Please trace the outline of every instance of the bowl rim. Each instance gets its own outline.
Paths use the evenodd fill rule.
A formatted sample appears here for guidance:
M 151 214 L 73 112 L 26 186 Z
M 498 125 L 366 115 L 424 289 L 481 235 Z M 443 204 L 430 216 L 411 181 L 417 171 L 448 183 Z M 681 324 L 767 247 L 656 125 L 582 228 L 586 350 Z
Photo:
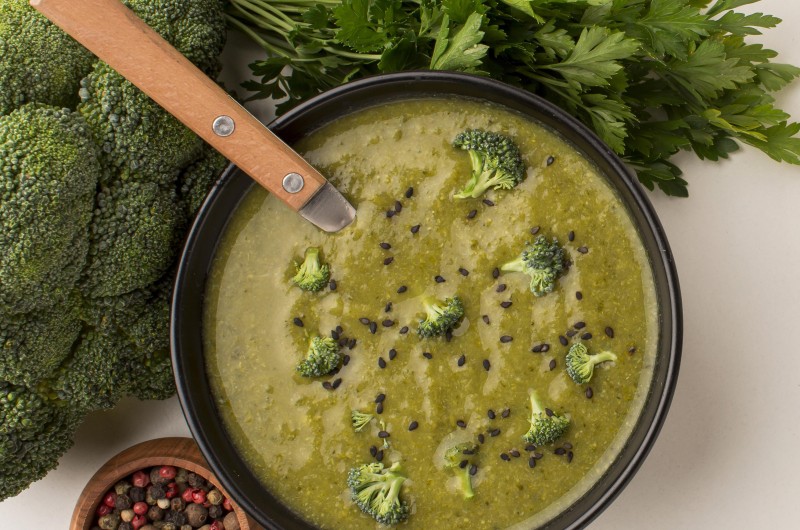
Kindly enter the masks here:
M 329 90 L 297 106 L 271 123 L 268 127 L 290 145 L 304 134 L 351 112 L 390 101 L 426 97 L 460 97 L 488 101 L 521 113 L 553 130 L 602 170 L 626 206 L 638 230 L 653 270 L 660 314 L 656 365 L 649 393 L 636 424 L 623 447 L 597 482 L 567 508 L 539 528 L 575 529 L 585 527 L 612 502 L 630 481 L 651 449 L 663 425 L 675 391 L 681 356 L 683 330 L 680 288 L 674 259 L 663 228 L 642 186 L 626 165 L 593 131 L 549 101 L 524 90 L 485 77 L 453 72 L 421 71 L 378 75 L 351 82 Z M 210 261 L 200 264 L 199 254 L 213 256 L 219 237 L 204 249 L 203 235 L 212 227 L 218 234 L 222 232 L 237 204 L 254 183 L 232 164 L 224 172 L 204 202 L 189 233 L 180 261 L 173 297 L 170 334 L 173 366 L 180 403 L 193 436 L 213 471 L 238 502 L 266 529 L 313 528 L 276 499 L 252 476 L 219 423 L 204 421 L 214 403 L 206 394 L 210 387 L 204 369 L 198 370 L 201 347 L 196 348 L 198 321 L 185 318 L 187 304 L 202 304 L 205 281 Z M 221 227 L 208 218 L 224 207 L 230 208 Z M 253 488 L 253 479 L 261 490 L 256 496 L 247 488 Z M 371 97 L 380 100 L 372 104 L 364 104 Z M 236 463 L 235 470 L 228 469 L 232 462 Z M 382 99 L 376 93 L 390 94 Z M 226 195 L 237 194 L 238 199 Z

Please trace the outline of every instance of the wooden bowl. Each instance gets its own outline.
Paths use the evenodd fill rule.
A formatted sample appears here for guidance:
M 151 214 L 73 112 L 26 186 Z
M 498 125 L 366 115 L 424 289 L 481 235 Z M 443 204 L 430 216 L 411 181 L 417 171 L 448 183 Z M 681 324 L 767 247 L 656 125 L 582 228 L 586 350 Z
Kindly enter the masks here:
M 105 494 L 120 480 L 138 470 L 160 465 L 169 465 L 184 468 L 201 476 L 215 485 L 226 497 L 231 498 L 210 470 L 197 445 L 192 438 L 171 437 L 151 440 L 132 446 L 113 457 L 94 474 L 83 490 L 76 505 L 70 524 L 70 530 L 89 530 L 93 523 L 96 510 Z M 259 525 L 231 500 L 241 530 L 264 530 Z

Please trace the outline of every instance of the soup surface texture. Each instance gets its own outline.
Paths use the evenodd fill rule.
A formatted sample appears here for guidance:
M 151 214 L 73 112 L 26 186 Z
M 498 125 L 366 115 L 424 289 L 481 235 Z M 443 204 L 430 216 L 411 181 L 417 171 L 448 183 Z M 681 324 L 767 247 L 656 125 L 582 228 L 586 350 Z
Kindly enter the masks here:
M 461 99 L 426 99 L 390 104 L 362 111 L 326 125 L 295 147 L 333 182 L 358 209 L 355 223 L 338 234 L 323 233 L 255 185 L 230 221 L 208 283 L 204 336 L 208 373 L 221 415 L 230 435 L 265 487 L 310 523 L 325 529 L 375 529 L 378 525 L 351 501 L 346 479 L 350 469 L 381 457 L 385 465 L 400 461 L 407 479 L 401 493 L 411 512 L 403 527 L 426 530 L 528 528 L 542 524 L 586 491 L 609 466 L 634 426 L 649 387 L 656 345 L 658 316 L 651 270 L 636 229 L 611 187 L 589 162 L 559 137 L 525 118 L 492 105 Z M 470 156 L 451 145 L 458 132 L 476 128 L 499 132 L 515 139 L 527 167 L 527 178 L 515 189 L 490 191 L 480 199 L 455 199 L 471 173 Z M 517 257 L 535 234 L 558 238 L 571 265 L 550 294 L 535 298 L 524 273 L 498 273 L 493 269 Z M 449 338 L 419 338 L 417 332 L 424 294 L 442 299 L 457 295 L 463 301 L 465 317 Z M 294 368 L 304 357 L 312 335 L 330 336 L 333 329 L 347 357 L 339 372 L 320 378 L 302 378 Z M 569 430 L 556 442 L 533 449 L 522 440 L 530 425 L 529 391 L 535 389 L 545 406 L 570 418 Z M 443 467 L 443 452 L 456 442 L 483 440 L 475 457 L 474 499 L 464 500 L 454 471 Z M 302 291 L 290 281 L 307 247 L 318 246 L 336 284 L 316 293 Z M 581 341 L 594 353 L 610 349 L 618 360 L 598 365 L 589 384 L 574 384 L 564 369 L 568 346 Z M 365 429 L 355 433 L 350 416 L 355 409 L 377 415 Z

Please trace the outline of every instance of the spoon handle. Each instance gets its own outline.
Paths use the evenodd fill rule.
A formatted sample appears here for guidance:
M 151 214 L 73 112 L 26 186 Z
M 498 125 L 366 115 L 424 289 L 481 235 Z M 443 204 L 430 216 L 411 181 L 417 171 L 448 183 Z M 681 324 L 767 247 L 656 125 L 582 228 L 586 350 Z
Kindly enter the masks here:
M 32 6 L 141 90 L 260 184 L 295 210 L 300 210 L 327 180 L 298 154 L 283 142 L 194 65 L 118 0 L 30 0 Z M 286 177 L 291 174 L 302 176 L 301 182 L 296 176 Z M 301 190 L 294 191 L 301 184 Z

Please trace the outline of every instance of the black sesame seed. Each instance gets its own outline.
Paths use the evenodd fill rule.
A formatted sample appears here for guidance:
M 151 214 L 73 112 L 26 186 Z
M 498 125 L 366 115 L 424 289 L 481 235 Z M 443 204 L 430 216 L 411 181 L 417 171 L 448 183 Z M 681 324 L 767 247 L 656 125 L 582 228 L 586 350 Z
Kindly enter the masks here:
M 604 331 L 605 331 L 605 334 L 610 338 L 614 338 L 614 329 L 609 326 L 607 326 Z
M 574 231 L 569 231 L 568 235 L 568 239 L 570 242 L 574 241 L 575 235 Z
M 369 326 L 370 332 L 371 334 L 375 334 L 377 330 L 377 324 L 374 322 L 370 322 Z
M 380 430 L 378 434 L 378 437 L 384 439 L 390 437 L 390 433 L 384 430 Z
M 510 461 L 510 457 L 509 455 L 505 453 L 501 453 L 499 457 L 505 461 Z
M 478 470 L 477 465 L 474 464 L 470 466 L 469 470 L 469 474 L 472 476 L 474 476 L 477 472 Z
M 374 457 L 377 455 L 378 451 L 377 447 L 373 445 L 374 446 L 370 446 L 369 451 L 371 456 Z
M 458 358 L 457 365 L 460 367 L 464 365 L 466 359 L 464 354 L 463 354 Z
M 592 399 L 593 395 L 593 391 L 591 387 L 587 387 L 586 392 L 585 390 L 585 395 L 587 399 Z
M 538 452 L 534 452 L 532 456 L 536 459 L 538 460 L 542 458 L 543 458 L 543 454 Z
M 385 399 L 386 397 L 384 393 L 379 393 L 376 397 L 374 401 L 376 403 L 382 403 Z
M 572 338 L 573 337 L 578 333 L 577 330 L 570 330 L 565 333 L 567 336 L 568 337 Z
M 343 356 L 343 358 L 342 362 L 343 366 L 347 366 L 349 364 L 351 357 L 348 355 L 347 354 Z
M 495 437 L 498 436 L 501 432 L 502 431 L 498 428 L 497 428 L 490 431 L 489 430 L 489 434 L 491 437 Z
M 462 267 L 461 266 L 458 270 L 461 275 L 466 277 L 467 276 L 469 275 L 469 271 L 466 269 Z
M 583 254 L 587 254 L 589 250 L 588 247 L 584 246 L 582 246 L 577 248 L 577 251 Z
M 293 320 L 294 325 L 295 325 L 299 327 L 304 327 L 304 324 L 302 320 L 298 317 L 294 317 Z
M 549 368 L 551 371 L 555 369 L 557 364 L 555 359 L 551 359 L 551 360 L 549 363 Z
M 501 416 L 503 418 L 508 418 L 510 415 L 511 410 L 507 408 L 502 411 Z
M 525 451 L 526 451 L 530 452 L 535 451 L 536 447 L 534 444 L 527 444 L 525 447 Z
M 562 447 L 558 447 L 560 448 L 556 448 L 554 451 L 555 454 L 561 456 L 566 454 L 566 450 Z
M 388 210 L 387 210 L 385 215 L 386 215 L 387 218 L 392 218 L 395 214 L 394 210 L 390 210 L 392 209 Z
M 567 462 L 570 463 L 572 462 L 574 455 L 572 451 L 569 451 L 567 454 Z
M 506 284 L 499 284 L 496 288 L 496 292 L 500 293 L 505 291 L 507 286 Z
M 354 338 L 351 338 L 348 340 L 347 347 L 352 350 L 355 346 L 357 342 L 358 341 Z
M 409 187 L 405 192 L 405 194 L 404 194 L 406 198 L 410 198 L 412 197 L 414 193 L 414 189 L 413 187 Z
M 322 383 L 323 388 L 330 391 L 331 390 L 333 390 L 333 388 L 330 382 L 328 381 L 326 381 Z
M 334 280 L 330 280 L 329 284 L 329 288 L 331 291 L 335 291 L 337 288 L 337 282 Z
M 342 382 L 342 378 L 337 378 L 337 379 L 333 381 L 332 385 L 333 389 L 335 389 L 339 387 Z
M 389 265 L 394 261 L 394 257 L 393 256 L 389 256 L 383 260 L 383 264 L 385 265 Z
M 499 277 L 500 273 L 499 268 L 495 267 L 492 271 L 492 276 L 495 280 L 496 279 Z
M 575 296 L 578 301 L 579 299 L 579 301 L 583 299 L 583 295 L 581 291 L 576 291 Z
M 592 338 L 592 334 L 588 332 L 581 335 L 581 339 L 585 340 L 589 340 Z
M 482 364 L 483 364 L 484 369 L 487 371 L 489 371 L 491 366 L 490 363 L 491 362 L 487 359 L 484 359 Z
M 342 337 L 338 340 L 337 344 L 341 347 L 345 347 L 348 342 L 348 340 L 346 337 Z
M 559 342 L 564 346 L 566 346 L 568 344 L 568 340 L 563 336 L 559 336 Z
M 442 283 L 446 281 L 441 275 L 438 275 L 434 277 L 434 279 L 436 282 L 437 283 Z
M 408 326 L 404 326 L 400 328 L 399 333 L 402 334 L 406 334 L 409 330 Z
M 343 327 L 342 329 L 341 325 L 337 325 L 335 329 L 337 332 L 341 334 L 343 331 Z
M 500 342 L 503 343 L 508 343 L 512 341 L 513 339 L 513 337 L 509 335 L 504 335 L 500 337 Z
M 407 291 L 407 287 L 405 285 L 401 285 L 397 290 L 397 293 L 400 294 L 404 293 Z
M 378 366 L 382 369 L 386 368 L 386 361 L 381 357 L 379 357 L 378 360 Z
M 391 248 L 391 246 L 389 243 L 385 242 L 381 242 L 379 245 L 382 249 L 387 250 Z
M 390 360 L 394 360 L 396 358 L 397 354 L 397 350 L 393 348 L 389 350 L 388 355 L 388 356 Z
M 554 413 L 551 409 L 547 408 L 545 408 L 545 413 L 548 417 L 552 417 L 554 414 Z
M 359 322 L 364 325 L 369 325 L 371 321 L 367 318 L 365 317 L 361 317 L 360 319 L 359 317 Z
M 461 428 L 463 429 L 466 428 L 466 422 L 460 419 L 456 421 L 456 425 Z
M 512 304 L 512 302 L 510 301 L 504 301 L 500 303 L 500 306 L 505 309 L 510 307 Z
M 637 351 L 635 346 L 633 346 L 629 348 L 628 351 L 629 354 L 633 354 Z
M 544 353 L 544 352 L 548 352 L 550 348 L 550 345 L 547 343 L 543 343 L 542 346 L 541 352 Z
M 568 450 L 572 449 L 573 447 L 571 443 L 567 442 L 566 442 L 562 444 L 562 448 L 563 447 Z
M 555 161 L 555 158 L 552 156 L 548 156 L 548 157 L 546 160 L 546 165 L 548 166 L 552 165 Z
M 542 345 L 536 345 L 531 348 L 531 352 L 536 353 L 540 353 L 542 350 Z
M 528 464 L 530 468 L 535 468 L 536 464 L 536 460 L 535 458 L 531 456 L 528 461 Z
M 468 466 L 469 463 L 468 460 L 464 459 L 459 462 L 459 468 L 464 469 Z
M 392 310 L 392 303 L 390 300 L 385 306 L 384 311 L 387 312 L 391 312 Z
M 423 352 L 423 354 L 422 354 L 425 358 L 430 360 L 433 357 L 431 353 L 429 352 Z
M 585 322 L 581 321 L 574 323 L 573 327 L 577 329 L 581 329 L 585 327 L 586 326 Z
M 410 230 L 412 234 L 417 234 L 419 230 L 421 225 L 418 224 L 411 227 Z
M 377 453 L 377 455 L 375 457 L 378 462 L 382 461 L 384 457 L 384 452 L 383 450 L 379 450 Z
M 384 410 L 384 406 L 383 403 L 378 403 L 376 406 L 376 413 L 378 414 L 382 414 Z
M 396 213 L 400 213 L 402 210 L 402 203 L 399 201 L 395 201 L 394 208 L 394 209 Z
M 409 431 L 413 431 L 417 429 L 419 425 L 417 421 L 415 420 L 409 424 L 408 429 Z
M 489 315 L 482 315 L 482 319 L 486 325 L 490 324 L 490 320 L 488 316 Z
M 496 417 L 496 416 L 495 412 L 491 409 L 490 409 L 487 411 L 487 415 L 489 419 L 495 419 Z
M 331 330 L 330 334 L 332 339 L 333 339 L 338 341 L 340 337 L 339 333 L 335 330 Z
M 477 436 L 479 443 L 483 444 L 485 441 L 485 436 L 481 433 L 480 432 Z
M 495 204 L 494 202 L 488 199 L 483 199 L 483 204 L 490 207 L 494 206 Z
M 519 451 L 515 449 L 513 449 L 508 453 L 513 457 L 517 458 L 521 455 Z
M 452 330 L 447 330 L 445 333 L 445 338 L 446 342 L 450 342 L 452 339 Z
M 473 219 L 476 215 L 477 214 L 477 210 L 475 208 L 468 213 L 466 217 L 469 219 Z
M 390 319 L 386 319 L 382 321 L 382 326 L 386 327 L 390 327 L 394 325 L 394 321 Z
M 540 226 L 535 226 L 530 229 L 530 233 L 533 235 L 536 235 L 540 230 Z

